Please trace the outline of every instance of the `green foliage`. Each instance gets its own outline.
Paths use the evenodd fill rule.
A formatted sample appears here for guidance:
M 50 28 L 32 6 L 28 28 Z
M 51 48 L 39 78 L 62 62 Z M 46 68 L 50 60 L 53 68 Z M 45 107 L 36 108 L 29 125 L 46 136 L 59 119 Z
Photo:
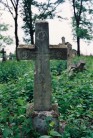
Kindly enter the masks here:
M 6 70 L 4 71 L 5 75 L 3 78 L 2 80 L 2 84 L 0 84 L 0 132 L 4 138 L 16 138 L 14 137 L 18 138 L 27 136 L 29 138 L 32 134 L 35 135 L 37 134 L 34 134 L 32 126 L 30 125 L 31 121 L 31 119 L 27 118 L 26 115 L 26 104 L 29 98 L 28 91 L 30 94 L 31 90 L 33 77 L 33 72 L 29 72 L 28 69 L 29 71 L 29 68 L 34 68 L 34 66 L 29 62 L 22 62 L 10 61 L 12 62 L 1 63 L 1 67 L 3 67 L 2 71 Z M 28 76 L 27 72 L 28 71 L 29 73 L 29 78 L 26 77 Z M 1 79 L 3 75 L 3 71 L 2 74 Z M 4 80 L 4 78 L 5 76 L 6 80 Z M 5 83 L 6 82 L 8 83 Z
M 59 5 L 65 1 L 63 0 L 50 0 L 43 2 L 44 1 L 40 2 L 36 0 L 23 0 L 23 9 L 22 13 L 23 17 L 24 25 L 22 28 L 23 28 L 26 35 L 24 39 L 25 42 L 28 43 L 32 43 L 33 45 L 33 37 L 35 30 L 35 21 L 37 20 L 41 20 L 52 19 L 56 16 L 60 18 L 61 18 L 61 16 L 57 16 L 56 14 L 56 10 L 58 6 Z M 35 8 L 35 12 L 34 10 Z
M 45 136 L 41 136 L 38 138 L 51 138 L 51 136 L 43 135 Z
M 79 27 L 79 29 L 78 27 L 76 31 L 77 33 L 77 37 L 78 35 L 81 39 L 85 39 L 90 40 L 92 39 L 92 36 L 89 34 L 88 29 L 83 28 Z
M 81 39 L 88 40 L 88 41 L 93 39 L 93 21 L 92 23 L 91 19 L 93 15 L 93 11 L 92 13 L 93 9 L 92 11 L 93 7 L 91 6 L 93 6 L 93 2 L 89 0 L 70 0 L 72 4 L 73 10 L 72 24 L 73 28 L 73 35 L 74 37 L 77 42 L 77 55 L 80 56 L 80 41 Z
M 8 30 L 8 25 L 2 24 L 0 24 L 0 48 L 3 46 L 7 45 L 5 44 L 9 45 L 13 43 L 13 41 L 11 37 L 10 36 L 6 36 L 6 35 L 2 33 L 5 32 Z M 3 44 L 3 45 L 2 46 L 2 44 Z
M 22 137 L 23 134 L 25 137 L 25 133 L 27 135 L 30 131 L 32 129 L 30 125 L 28 124 L 32 121 L 26 118 L 26 95 L 25 97 L 23 91 L 21 91 L 17 88 L 20 88 L 15 86 L 17 85 L 9 83 L 7 84 L 9 85 L 4 85 L 4 89 L 3 87 L 0 91 L 0 107 L 1 105 L 0 112 L 0 131 L 1 131 L 4 138 L 9 137 L 15 138 L 16 137 Z M 29 125 L 29 129 L 28 127 Z
M 64 133 L 60 135 L 59 133 L 53 130 L 53 125 L 54 125 L 53 121 L 49 123 L 49 128 L 48 135 L 43 136 L 39 137 L 41 136 L 35 131 L 33 131 L 32 122 L 31 124 L 31 119 L 26 117 L 26 106 L 28 102 L 32 102 L 33 100 L 33 87 L 34 71 L 33 73 L 34 67 L 33 62 L 25 61 L 18 62 L 14 61 L 2 63 L 0 63 L 0 71 L 2 75 L 0 77 L 3 81 L 0 81 L 0 134 L 1 134 L 3 138 L 20 138 L 24 137 L 28 138 L 32 137 L 33 138 L 50 138 L 54 137 L 69 138 L 92 138 L 93 136 L 93 57 L 78 57 L 80 58 L 75 58 L 73 62 L 75 63 L 82 58 L 86 62 L 86 66 L 87 70 L 80 72 L 76 73 L 73 77 L 69 76 L 66 70 L 66 63 L 63 61 L 51 61 L 51 65 L 52 85 L 52 100 L 54 103 L 58 103 L 58 105 L 60 113 L 60 121 L 65 122 L 66 122 L 66 126 L 64 129 Z M 6 81 L 4 81 L 4 77 L 2 78 L 3 75 L 3 71 L 6 75 L 5 74 Z M 59 72 L 59 68 L 62 68 L 60 69 L 60 74 Z
M 55 137 L 61 137 L 61 136 L 57 131 L 51 130 L 49 134 L 50 136 Z
M 48 135 L 44 135 L 39 137 L 40 138 L 48 138 L 61 137 L 61 134 L 54 130 L 55 122 L 51 120 L 53 119 L 51 117 L 47 117 L 46 120 L 47 125 L 48 129 Z
M 5 81 L 6 83 L 11 80 L 15 80 L 15 81 L 20 77 L 26 72 L 27 72 L 29 67 L 28 66 L 28 62 L 24 62 L 24 64 L 21 60 L 21 62 L 13 61 L 9 61 L 5 63 L 3 62 L 4 63 L 0 63 L 0 82 L 4 83 Z
M 53 76 L 53 74 L 56 75 L 61 75 L 62 71 L 64 71 L 67 67 L 67 61 L 62 60 L 64 61 L 60 60 L 57 62 L 57 60 L 52 61 L 50 62 L 51 68 L 51 72 Z
M 93 12 L 92 8 L 92 4 L 93 5 L 90 0 L 76 0 L 72 2 L 73 7 L 74 15 L 72 18 L 73 24 L 74 37 L 79 37 L 81 39 L 91 40 L 93 37 L 92 32 L 93 32 L 92 28 L 93 24 L 91 21 L 92 13 L 93 15 L 92 10 Z
M 59 106 L 59 110 L 61 114 L 60 119 L 65 120 L 67 124 L 63 135 L 63 138 L 68 138 L 74 137 L 72 138 L 87 137 L 91 137 L 91 136 L 93 132 L 93 126 L 92 122 L 93 114 L 93 78 L 92 80 L 93 72 L 93 65 L 92 63 L 93 57 L 88 57 L 84 60 L 86 61 L 88 70 L 86 70 L 83 72 L 76 73 L 73 77 L 69 77 L 66 71 L 62 72 L 62 75 L 58 76 L 53 76 L 52 82 L 53 86 L 53 94 L 55 102 L 57 102 Z M 73 62 L 75 62 L 79 59 L 75 59 L 77 60 Z M 90 64 L 92 66 L 89 68 Z

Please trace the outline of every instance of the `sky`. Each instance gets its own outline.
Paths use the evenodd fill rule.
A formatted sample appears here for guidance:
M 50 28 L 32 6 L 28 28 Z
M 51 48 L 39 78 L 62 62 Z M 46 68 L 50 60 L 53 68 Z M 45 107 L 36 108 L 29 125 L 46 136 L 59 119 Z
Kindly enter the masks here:
M 65 2 L 59 7 L 58 11 L 62 11 L 58 14 L 63 15 L 61 16 L 68 19 L 64 20 L 62 18 L 61 22 L 60 20 L 55 18 L 56 19 L 47 20 L 49 23 L 49 43 L 52 44 L 58 44 L 62 42 L 61 39 L 64 36 L 66 40 L 66 42 L 70 42 L 72 44 L 72 48 L 74 49 L 78 49 L 77 48 L 76 42 L 73 40 L 73 36 L 71 24 L 71 18 L 73 14 L 73 11 L 72 11 L 70 3 L 66 0 L 66 2 Z M 0 22 L 5 22 L 6 24 L 10 24 L 11 27 L 10 28 L 8 32 L 6 33 L 8 34 L 12 37 L 14 38 L 14 22 L 11 16 L 11 14 L 6 11 L 5 10 L 2 17 L 2 21 Z M 92 42 L 89 44 L 88 44 L 83 41 L 81 41 L 81 53 L 82 53 L 86 55 L 88 55 L 93 54 L 93 42 Z M 24 35 L 24 33 L 22 29 L 21 29 L 23 22 L 22 23 L 22 18 L 19 17 L 18 23 L 19 25 L 18 33 L 19 35 L 19 44 L 24 44 L 24 42 L 23 42 L 22 38 Z M 13 44 L 10 46 L 8 46 L 5 48 L 8 54 L 15 51 L 15 45 Z M 40 1 L 42 1 L 40 0 L 38 0 Z M 45 0 L 42 0 L 43 1 Z M 35 10 L 34 11 L 35 13 Z

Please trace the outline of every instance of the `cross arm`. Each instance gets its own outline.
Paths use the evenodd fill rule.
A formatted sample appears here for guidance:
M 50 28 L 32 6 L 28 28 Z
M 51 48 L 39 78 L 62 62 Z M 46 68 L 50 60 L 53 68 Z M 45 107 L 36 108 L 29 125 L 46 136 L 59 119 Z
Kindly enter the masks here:
M 67 48 L 50 48 L 49 52 L 50 54 L 50 59 L 63 60 L 67 60 Z
M 4 47 L 0 52 L 1 53 L 6 53 L 6 51 L 4 51 Z
M 49 48 L 50 46 L 49 51 L 50 55 L 50 59 L 64 60 L 67 60 L 67 50 L 68 50 L 67 46 L 66 46 L 63 44 L 60 44 L 56 45 L 50 45 Z
M 70 52 L 69 51 L 69 47 L 67 46 L 65 46 L 61 44 L 57 45 L 50 45 L 49 48 L 49 55 L 50 59 L 65 60 L 67 60 Z M 35 47 L 35 45 L 20 45 L 17 49 L 18 57 L 19 59 L 24 60 L 32 60 L 30 59 L 35 60 L 36 56 L 38 52 Z
M 34 45 L 27 45 L 29 46 L 24 45 L 20 45 L 17 49 L 18 59 L 25 60 L 32 60 L 30 59 L 34 60 L 36 56 L 36 50 Z

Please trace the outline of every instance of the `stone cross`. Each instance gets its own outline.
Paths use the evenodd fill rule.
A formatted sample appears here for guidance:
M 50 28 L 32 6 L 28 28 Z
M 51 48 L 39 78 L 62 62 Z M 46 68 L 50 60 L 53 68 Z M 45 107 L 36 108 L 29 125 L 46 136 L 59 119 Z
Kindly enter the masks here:
M 18 50 L 18 58 L 24 60 L 35 60 L 35 68 L 34 85 L 34 110 L 39 111 L 48 111 L 50 110 L 52 105 L 51 100 L 52 95 L 51 92 L 52 92 L 51 88 L 51 84 L 50 67 L 50 59 L 60 59 L 67 60 L 67 47 L 65 47 L 61 44 L 57 45 L 50 45 L 49 47 L 49 33 L 48 22 L 42 21 L 37 21 L 35 25 L 35 45 L 20 45 L 17 50 Z
M 6 61 L 7 60 L 6 57 L 6 50 L 5 52 L 3 47 L 1 51 L 0 52 L 1 54 L 2 52 L 2 61 Z

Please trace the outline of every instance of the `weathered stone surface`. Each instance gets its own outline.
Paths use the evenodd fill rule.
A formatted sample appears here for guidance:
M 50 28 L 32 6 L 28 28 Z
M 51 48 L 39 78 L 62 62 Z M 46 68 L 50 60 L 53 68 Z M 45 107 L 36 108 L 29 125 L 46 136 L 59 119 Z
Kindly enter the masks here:
M 50 110 L 51 111 L 35 111 L 34 109 L 34 105 L 35 104 L 31 103 L 27 105 L 27 108 L 26 113 L 27 117 L 32 118 L 32 121 L 33 125 L 32 123 L 34 130 L 35 130 L 41 134 L 47 134 L 49 129 L 49 125 L 53 120 L 53 125 L 54 123 L 53 128 L 54 129 L 56 129 L 54 130 L 59 131 L 59 118 L 58 120 L 60 113 L 59 115 L 58 109 L 58 105 L 56 104 L 52 104 L 52 106 Z
M 41 112 L 39 111 L 35 111 L 34 108 L 34 103 L 29 103 L 28 105 L 27 103 L 26 114 L 27 117 L 32 117 L 32 118 L 36 116 L 37 116 L 38 112 Z M 52 104 L 50 111 L 50 114 L 52 110 L 52 113 L 53 117 L 57 118 L 59 116 L 58 105 L 56 104 Z M 42 110 L 42 112 L 43 112 L 43 111 Z M 46 111 L 45 110 L 45 112 L 46 112 Z
M 37 22 L 36 24 L 35 35 L 36 33 L 35 42 L 36 42 L 35 45 L 38 52 L 36 56 L 35 65 L 35 73 L 34 90 L 34 109 L 37 111 L 48 111 L 51 107 L 51 81 L 50 70 L 49 53 L 49 34 L 48 23 L 46 22 Z
M 54 49 L 52 48 L 49 50 L 50 52 L 49 51 L 50 55 L 49 53 L 50 57 L 49 55 L 50 59 L 62 60 L 60 59 L 65 60 L 67 60 L 67 48 L 56 48 Z
M 72 49 L 72 57 L 78 56 L 77 55 L 77 51 L 74 49 Z
M 59 45 L 52 45 L 54 46 L 50 45 L 53 47 L 50 47 L 48 57 L 49 55 L 49 59 L 53 59 L 62 60 L 60 59 L 65 60 L 67 60 L 67 47 L 64 47 L 62 48 L 60 43 L 60 47 L 56 47 Z M 32 60 L 30 59 L 35 60 L 36 58 L 37 53 L 38 55 L 38 51 L 36 49 L 32 49 L 32 46 L 31 48 L 27 48 L 26 46 L 26 49 L 24 45 L 23 47 L 19 47 L 18 50 L 18 55 L 19 59 L 26 60 Z
M 78 71 L 82 71 L 85 70 L 85 63 L 86 65 L 85 61 L 81 60 L 77 63 L 76 67 L 77 66 L 76 70 Z
M 67 53 L 67 59 L 68 57 L 67 62 L 67 67 L 69 67 L 71 65 L 72 61 L 72 46 L 68 41 L 67 44 L 67 48 L 68 46 Z
M 36 116 L 32 119 L 33 121 L 32 122 L 35 130 L 41 134 L 48 134 L 49 126 L 48 126 L 52 121 L 54 123 L 54 127 L 53 128 L 57 131 L 59 131 L 59 122 L 58 118 L 53 117 L 52 114 L 52 110 L 51 112 L 49 111 L 41 111 L 39 112 L 38 112 L 37 116 Z M 47 122 L 48 117 L 49 119 Z
M 76 64 L 74 64 L 70 65 L 68 70 L 69 72 L 69 76 L 72 76 L 74 72 L 80 72 L 84 70 L 85 70 L 85 61 L 81 60 Z
M 65 45 L 65 37 L 62 37 L 62 44 Z

